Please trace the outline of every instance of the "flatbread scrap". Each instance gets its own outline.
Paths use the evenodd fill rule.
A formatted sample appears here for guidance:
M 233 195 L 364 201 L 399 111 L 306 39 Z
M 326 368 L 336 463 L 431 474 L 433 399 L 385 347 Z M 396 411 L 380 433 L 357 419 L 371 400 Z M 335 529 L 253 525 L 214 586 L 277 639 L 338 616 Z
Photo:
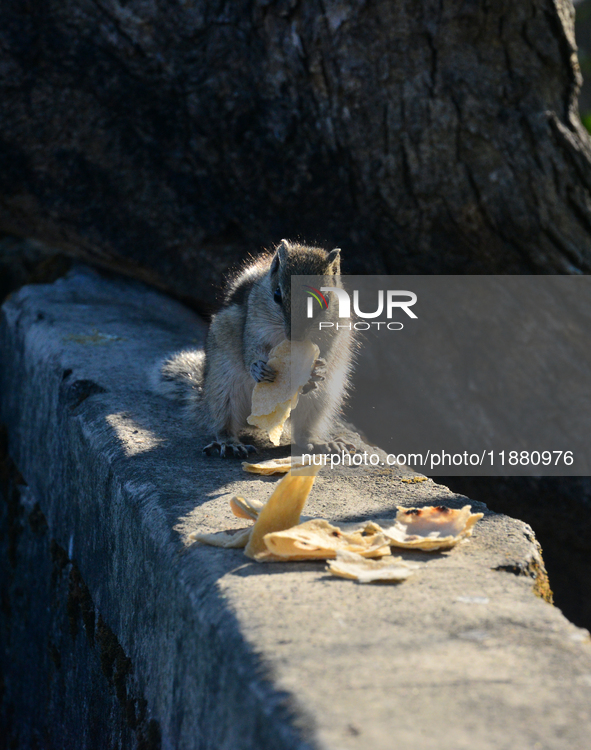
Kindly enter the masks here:
M 282 531 L 267 533 L 263 540 L 269 554 L 265 551 L 260 552 L 255 559 L 262 561 L 268 561 L 276 559 L 287 560 L 315 560 L 335 558 L 338 550 L 345 550 L 356 553 L 364 557 L 377 557 L 390 554 L 389 544 L 383 533 L 372 531 L 368 533 L 363 529 L 348 533 L 322 519 L 314 519 Z
M 253 527 L 248 528 L 207 533 L 192 532 L 188 537 L 197 542 L 211 546 L 238 549 L 246 547 Z
M 263 538 L 266 534 L 290 528 L 297 525 L 300 520 L 300 516 L 313 485 L 317 474 L 321 467 L 306 467 L 307 473 L 311 468 L 313 472 L 310 476 L 299 474 L 297 470 L 292 470 L 280 480 L 271 496 L 260 512 L 253 528 L 249 542 L 245 550 L 245 555 L 256 560 L 256 555 L 267 550 Z
M 258 415 L 252 414 L 247 418 L 247 422 L 257 427 L 267 433 L 270 441 L 273 445 L 278 446 L 280 443 L 285 424 L 290 415 L 292 410 L 296 408 L 299 397 L 299 392 L 285 402 L 277 403 L 271 413 L 266 415 Z M 261 385 L 266 385 L 268 384 L 258 383 L 255 389 Z M 260 406 L 257 408 L 265 408 Z
M 445 506 L 430 506 L 422 508 L 399 508 L 394 523 L 388 526 L 381 523 L 380 527 L 392 547 L 418 549 L 425 551 L 432 551 L 452 548 L 464 539 L 472 535 L 474 525 L 483 517 L 483 513 L 471 514 L 471 505 L 467 505 L 460 509 L 451 509 Z
M 242 462 L 242 467 L 245 472 L 265 475 L 284 474 L 289 472 L 292 467 L 292 457 L 287 457 L 285 458 L 273 459 L 257 463 Z M 302 464 L 297 462 L 293 464 L 293 469 L 302 466 Z
M 362 583 L 378 582 L 383 583 L 398 583 L 410 577 L 418 565 L 404 562 L 400 557 L 385 556 L 378 560 L 367 559 L 359 554 L 345 550 L 338 550 L 335 559 L 328 562 L 327 570 L 335 576 L 356 580 Z
M 253 388 L 251 414 L 247 419 L 248 423 L 266 431 L 273 445 L 279 445 L 285 423 L 292 410 L 296 407 L 301 389 L 309 380 L 313 365 L 319 354 L 319 347 L 309 341 L 291 341 L 285 340 L 271 350 L 268 364 L 278 372 L 273 383 L 261 382 Z
M 255 500 L 246 500 L 245 498 L 238 496 L 233 496 L 230 501 L 230 506 L 233 513 L 236 517 L 243 518 L 256 521 L 261 509 L 265 506 L 261 501 Z

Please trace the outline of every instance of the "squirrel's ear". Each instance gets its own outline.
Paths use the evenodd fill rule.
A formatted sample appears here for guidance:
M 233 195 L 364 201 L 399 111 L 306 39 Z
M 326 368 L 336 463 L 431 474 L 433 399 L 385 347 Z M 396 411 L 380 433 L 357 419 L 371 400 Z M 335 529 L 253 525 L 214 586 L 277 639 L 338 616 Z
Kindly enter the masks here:
M 290 248 L 290 244 L 288 240 L 282 239 L 277 249 L 277 253 L 279 257 L 280 262 L 284 263 L 286 261 L 288 253 Z
M 277 247 L 275 255 L 272 262 L 271 269 L 271 273 L 276 273 L 279 267 L 280 263 L 285 263 L 290 246 L 289 242 L 283 238 L 280 243 Z
M 327 262 L 328 260 L 328 270 L 329 274 L 334 275 L 340 275 L 340 256 L 341 248 L 334 248 L 328 255 Z

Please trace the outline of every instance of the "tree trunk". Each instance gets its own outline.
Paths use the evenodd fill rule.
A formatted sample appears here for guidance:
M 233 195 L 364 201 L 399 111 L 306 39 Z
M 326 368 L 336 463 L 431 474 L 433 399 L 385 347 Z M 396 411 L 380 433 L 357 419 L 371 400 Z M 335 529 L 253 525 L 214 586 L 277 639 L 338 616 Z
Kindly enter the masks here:
M 580 80 L 574 42 L 572 5 L 565 0 L 446 0 L 275 2 L 216 2 L 137 0 L 4 0 L 0 7 L 0 229 L 49 242 L 94 262 L 136 275 L 196 304 L 211 304 L 214 289 L 228 265 L 285 237 L 342 246 L 347 272 L 434 273 L 588 273 L 591 269 L 591 143 L 579 120 L 576 101 Z

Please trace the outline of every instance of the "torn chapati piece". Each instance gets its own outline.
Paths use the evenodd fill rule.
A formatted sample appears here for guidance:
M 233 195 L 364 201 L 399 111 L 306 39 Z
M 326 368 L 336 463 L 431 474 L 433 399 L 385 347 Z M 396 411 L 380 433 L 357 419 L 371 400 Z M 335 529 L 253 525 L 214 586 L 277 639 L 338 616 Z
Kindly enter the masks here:
M 301 512 L 305 504 L 320 467 L 314 467 L 312 475 L 306 476 L 299 474 L 295 471 L 288 474 L 279 481 L 267 503 L 235 496 L 230 499 L 231 510 L 236 517 L 255 521 L 253 526 L 243 529 L 222 531 L 211 533 L 192 532 L 188 538 L 203 544 L 228 548 L 245 548 L 245 555 L 255 559 L 257 554 L 266 551 L 263 538 L 266 534 L 295 526 L 300 522 Z
M 471 506 L 467 505 L 460 509 L 451 509 L 445 506 L 428 506 L 421 508 L 399 508 L 395 519 L 381 525 L 373 521 L 336 526 L 323 519 L 308 519 L 301 523 L 301 514 L 321 466 L 316 466 L 312 476 L 304 476 L 304 469 L 293 469 L 278 482 L 269 500 L 265 503 L 236 496 L 231 498 L 230 507 L 236 517 L 255 521 L 249 528 L 208 533 L 194 533 L 190 535 L 192 539 L 203 544 L 227 548 L 244 548 L 245 555 L 259 562 L 281 562 L 311 560 L 329 560 L 329 570 L 333 575 L 356 580 L 361 583 L 382 582 L 396 583 L 407 579 L 420 566 L 391 556 L 391 547 L 428 551 L 449 549 L 471 536 L 474 525 L 483 517 L 482 513 L 471 514 Z M 306 474 L 311 467 L 305 467 Z
M 268 550 L 263 539 L 267 534 L 296 526 L 300 521 L 300 516 L 311 490 L 317 474 L 321 467 L 306 467 L 307 474 L 311 469 L 314 473 L 308 476 L 300 474 L 297 470 L 293 470 L 279 481 L 267 503 L 262 507 L 254 524 L 249 542 L 245 550 L 245 555 L 256 560 L 259 554 Z
M 238 496 L 233 496 L 230 501 L 230 506 L 233 513 L 236 517 L 243 518 L 256 521 L 259 514 L 264 505 L 261 501 L 255 500 L 246 500 L 245 498 Z
M 258 382 L 253 391 L 251 413 L 246 422 L 267 432 L 272 445 L 279 445 L 284 426 L 292 410 L 296 407 L 300 392 L 309 380 L 313 366 L 319 354 L 319 347 L 309 341 L 291 341 L 285 340 L 271 350 L 268 363 L 277 373 L 274 382 Z
M 335 558 L 339 550 L 345 550 L 356 553 L 363 557 L 377 557 L 390 554 L 389 544 L 383 533 L 372 529 L 368 533 L 364 528 L 349 532 L 345 531 L 323 519 L 313 519 L 282 531 L 267 533 L 263 539 L 266 549 L 258 553 L 254 558 L 259 561 L 317 560 Z
M 336 559 L 329 561 L 327 569 L 331 574 L 340 577 L 359 581 L 361 583 L 397 583 L 407 579 L 419 565 L 405 562 L 399 557 L 385 556 L 379 559 L 368 559 L 359 554 L 345 550 L 337 550 Z
M 300 468 L 303 464 L 296 462 L 292 463 L 292 457 L 284 457 L 286 458 L 272 459 L 256 463 L 241 462 L 243 470 L 249 473 L 264 475 L 284 474 L 289 472 L 293 468 Z
M 475 524 L 483 517 L 483 513 L 471 514 L 471 506 L 467 505 L 460 509 L 451 509 L 445 506 L 430 506 L 422 508 L 399 508 L 394 523 L 388 526 L 380 525 L 380 529 L 393 547 L 431 551 L 449 549 L 471 536 Z
M 249 540 L 252 527 L 241 529 L 234 529 L 210 533 L 204 533 L 194 532 L 188 536 L 190 539 L 206 545 L 225 548 L 238 549 L 245 548 Z

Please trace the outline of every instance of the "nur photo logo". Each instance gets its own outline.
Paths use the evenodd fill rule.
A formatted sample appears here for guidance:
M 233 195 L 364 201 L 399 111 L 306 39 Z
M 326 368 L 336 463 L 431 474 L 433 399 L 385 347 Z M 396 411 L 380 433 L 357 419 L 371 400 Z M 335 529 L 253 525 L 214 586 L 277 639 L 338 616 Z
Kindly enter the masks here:
M 314 299 L 318 302 L 321 310 L 325 310 L 328 309 L 329 303 L 325 296 L 322 293 L 322 291 L 314 287 L 307 285 L 303 285 L 307 290 L 308 297 L 307 304 L 307 317 L 312 319 L 313 315 Z
M 389 330 L 401 330 L 404 326 L 402 322 L 392 320 L 395 311 L 402 310 L 409 318 L 414 319 L 418 317 L 411 308 L 417 303 L 417 294 L 407 290 L 377 290 L 377 302 L 374 302 L 374 310 L 361 310 L 359 290 L 353 290 L 352 297 L 353 313 L 355 317 L 361 319 L 353 324 L 348 324 L 324 320 L 318 323 L 319 330 L 333 328 L 337 329 L 345 327 L 357 330 L 367 330 L 374 325 L 378 330 L 383 326 Z M 340 287 L 323 287 L 319 289 L 305 284 L 306 293 L 308 297 L 307 304 L 307 319 L 313 318 L 318 311 L 317 302 L 321 312 L 327 310 L 329 306 L 329 301 L 324 293 L 332 293 L 337 296 L 338 306 L 338 319 L 351 318 L 351 296 L 346 290 Z M 373 320 L 381 317 L 387 319 L 379 321 Z M 370 324 L 367 319 L 373 319 Z
M 417 303 L 417 296 L 414 292 L 403 290 L 378 290 L 377 310 L 370 312 L 364 312 L 360 310 L 359 297 L 359 290 L 353 290 L 353 309 L 356 316 L 365 319 L 378 317 L 382 315 L 386 306 L 386 318 L 391 319 L 395 308 L 401 309 L 411 318 L 416 319 L 417 315 L 409 308 Z M 322 287 L 316 292 L 332 292 L 338 297 L 339 318 L 351 318 L 351 302 L 349 293 L 340 287 Z M 308 318 L 312 317 L 311 307 L 308 303 Z M 325 302 L 328 308 L 328 301 L 321 295 Z M 399 297 L 405 297 L 408 299 L 396 299 Z M 386 303 L 384 303 L 384 293 L 386 297 Z

